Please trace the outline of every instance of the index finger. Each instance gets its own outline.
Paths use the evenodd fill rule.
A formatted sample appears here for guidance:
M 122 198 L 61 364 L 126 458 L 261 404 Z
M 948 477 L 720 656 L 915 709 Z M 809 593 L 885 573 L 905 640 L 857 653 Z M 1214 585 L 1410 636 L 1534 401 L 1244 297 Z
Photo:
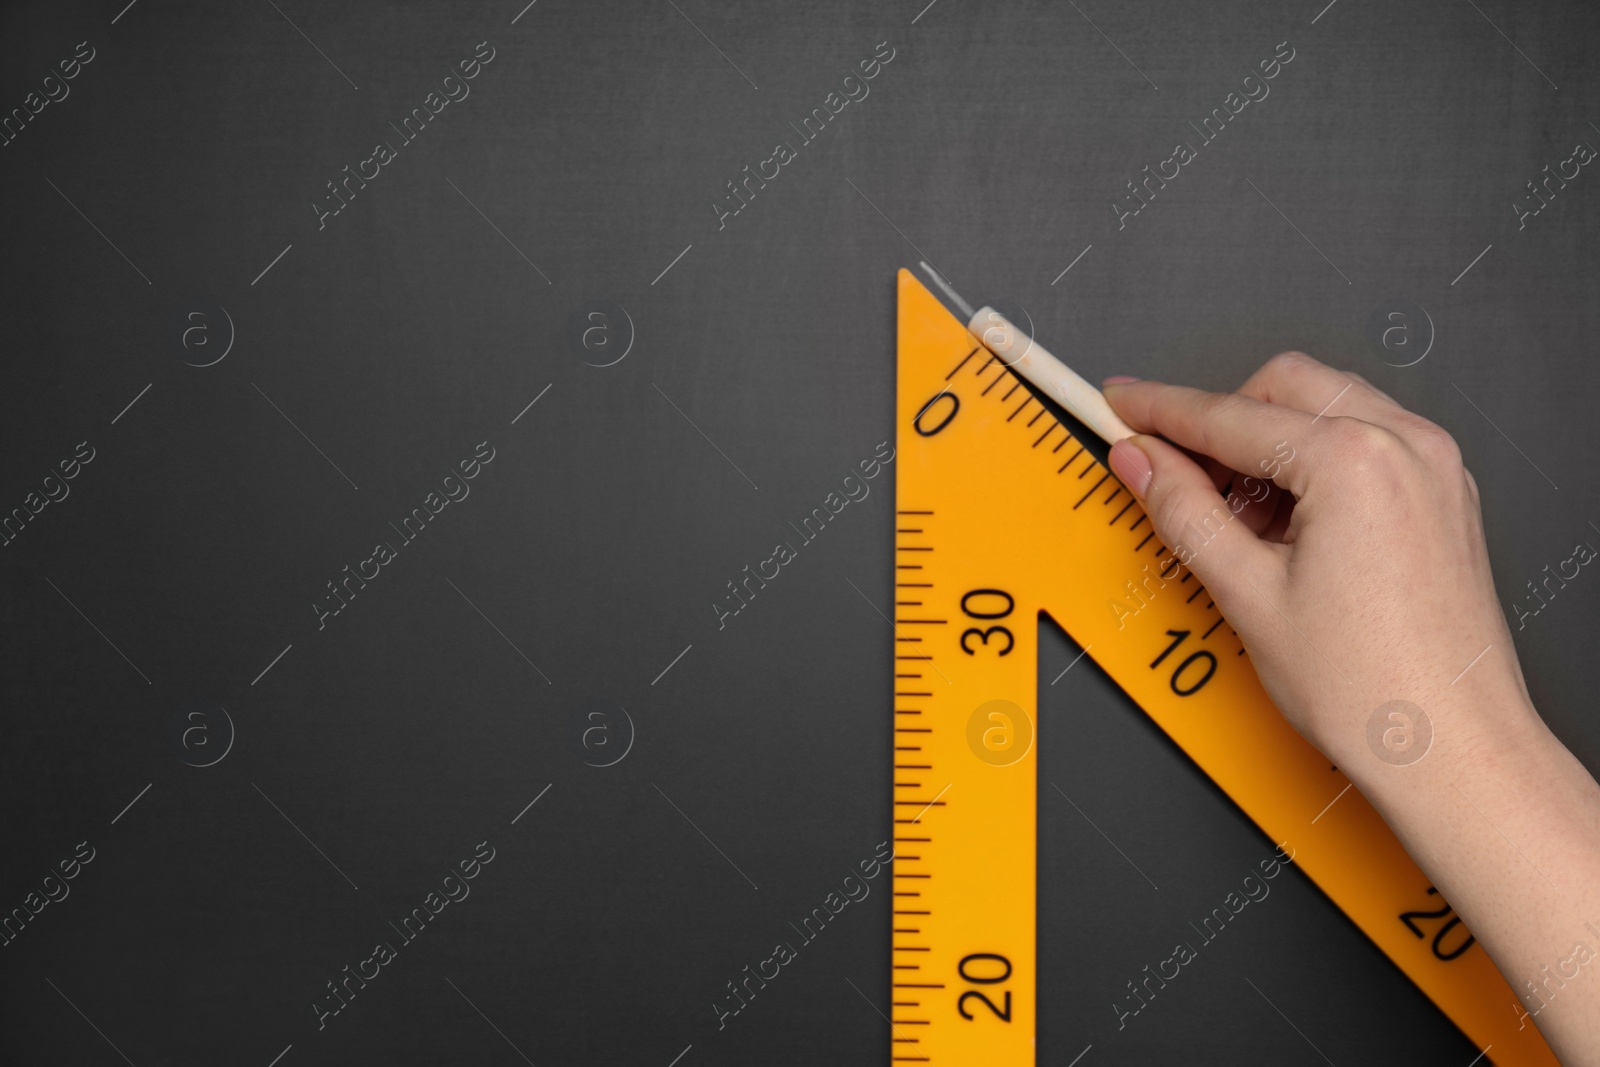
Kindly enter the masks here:
M 1317 415 L 1235 394 L 1214 393 L 1158 382 L 1142 381 L 1107 385 L 1105 397 L 1124 420 L 1141 432 L 1155 433 L 1179 445 L 1214 458 L 1243 473 L 1269 479 L 1298 497 L 1303 496 L 1312 473 L 1310 463 L 1286 463 L 1285 455 L 1294 456 L 1320 432 Z

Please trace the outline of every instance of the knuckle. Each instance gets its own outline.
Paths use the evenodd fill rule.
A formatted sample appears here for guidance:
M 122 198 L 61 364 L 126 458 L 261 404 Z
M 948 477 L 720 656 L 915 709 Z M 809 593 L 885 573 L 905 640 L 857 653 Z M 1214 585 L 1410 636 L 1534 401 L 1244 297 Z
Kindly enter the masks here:
M 1279 352 L 1266 361 L 1256 375 L 1265 383 L 1277 382 L 1281 385 L 1302 376 L 1308 367 L 1315 365 L 1315 361 L 1305 353 L 1295 350 Z
M 1281 374 L 1303 377 L 1323 378 L 1329 372 L 1339 375 L 1344 374 L 1303 351 L 1297 350 L 1290 350 L 1279 353 L 1268 362 Z
M 1236 414 L 1241 399 L 1237 394 L 1223 393 L 1208 393 L 1199 399 L 1197 407 L 1201 429 L 1209 431 L 1212 426 L 1225 422 Z
M 1270 358 L 1264 366 L 1265 370 L 1278 375 L 1288 373 L 1303 365 L 1310 358 L 1301 352 L 1292 350 L 1278 353 Z
M 1197 419 L 1200 441 L 1200 449 L 1206 456 L 1214 456 L 1214 428 L 1225 423 L 1236 409 L 1239 399 L 1235 394 L 1207 393 L 1200 398 L 1196 406 Z
M 1425 423 L 1412 433 L 1413 444 L 1419 455 L 1435 470 L 1457 468 L 1462 468 L 1462 456 L 1458 445 L 1453 436 L 1441 428 L 1431 423 Z
M 1218 393 L 1207 393 L 1200 398 L 1198 405 L 1200 413 L 1204 418 L 1209 419 L 1224 415 L 1231 404 L 1232 399 L 1228 394 Z
M 1392 471 L 1403 458 L 1404 448 L 1397 436 L 1381 427 L 1350 416 L 1337 416 L 1332 419 L 1328 432 L 1342 465 L 1356 473 L 1374 473 Z

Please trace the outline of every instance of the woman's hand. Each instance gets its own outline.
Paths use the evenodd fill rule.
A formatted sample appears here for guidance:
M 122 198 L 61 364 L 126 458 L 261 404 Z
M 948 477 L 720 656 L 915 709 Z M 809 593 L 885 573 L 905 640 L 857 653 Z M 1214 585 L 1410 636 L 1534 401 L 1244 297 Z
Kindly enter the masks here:
M 1492 579 L 1476 486 L 1449 434 L 1356 376 L 1332 369 L 1301 353 L 1275 356 L 1234 394 L 1214 394 L 1162 383 L 1108 379 L 1109 403 L 1140 434 L 1113 447 L 1111 469 L 1142 500 L 1160 538 L 1198 575 L 1244 642 L 1266 688 L 1293 726 L 1342 765 L 1375 759 L 1367 744 L 1367 721 L 1377 707 L 1395 699 L 1417 704 L 1454 741 L 1475 746 L 1502 725 L 1525 727 L 1532 713 Z M 1469 708 L 1492 707 L 1510 722 L 1481 721 Z M 1455 698 L 1489 690 L 1493 704 Z M 1203 467 L 1173 443 L 1214 462 Z

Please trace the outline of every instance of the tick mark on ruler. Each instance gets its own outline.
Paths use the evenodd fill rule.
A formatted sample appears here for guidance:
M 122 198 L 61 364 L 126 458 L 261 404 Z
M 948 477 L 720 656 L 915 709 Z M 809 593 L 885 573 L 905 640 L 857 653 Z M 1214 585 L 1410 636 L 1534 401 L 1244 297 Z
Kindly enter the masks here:
M 922 638 L 910 638 L 902 636 L 898 625 L 880 610 L 875 603 L 863 593 L 847 576 L 846 581 L 857 594 L 872 607 L 877 614 L 890 624 L 896 635 L 896 642 L 920 642 Z M 935 666 L 933 667 L 946 682 L 948 686 L 954 684 L 944 673 Z M 932 657 L 926 657 L 931 661 Z
M 934 799 L 927 804 L 917 816 L 910 820 L 913 823 L 917 823 L 925 812 L 931 807 L 939 803 L 943 796 L 951 787 L 952 783 L 948 783 Z
M 1110 476 L 1108 472 L 1087 491 L 1074 506 L 1072 510 L 1076 510 L 1086 502 Z M 1085 474 L 1094 468 L 1086 468 Z M 1083 474 L 1080 474 L 1079 478 L 1083 478 Z
M 965 356 L 950 373 L 944 377 L 947 381 L 955 375 L 981 348 L 975 348 Z
M 882 1018 L 889 1024 L 896 1035 L 900 1035 L 900 1032 L 891 1018 L 880 1010 L 847 976 L 846 981 L 873 1009 Z M 896 1036 L 895 1041 L 899 1042 L 915 1044 L 919 1043 L 918 1039 L 902 1036 Z M 926 1061 L 928 1057 L 905 1057 L 895 1056 L 895 1060 L 916 1059 Z

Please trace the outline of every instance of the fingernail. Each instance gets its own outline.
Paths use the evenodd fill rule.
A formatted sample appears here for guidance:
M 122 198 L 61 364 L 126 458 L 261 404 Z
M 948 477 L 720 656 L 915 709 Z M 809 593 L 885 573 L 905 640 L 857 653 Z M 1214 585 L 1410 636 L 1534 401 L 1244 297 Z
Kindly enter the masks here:
M 1123 375 L 1118 375 L 1105 378 L 1102 382 L 1103 386 L 1116 385 L 1138 382 L 1139 378 Z
M 1135 496 L 1143 501 L 1154 475 L 1149 456 L 1134 442 L 1134 437 L 1117 441 L 1111 448 L 1109 458 L 1112 471 Z

